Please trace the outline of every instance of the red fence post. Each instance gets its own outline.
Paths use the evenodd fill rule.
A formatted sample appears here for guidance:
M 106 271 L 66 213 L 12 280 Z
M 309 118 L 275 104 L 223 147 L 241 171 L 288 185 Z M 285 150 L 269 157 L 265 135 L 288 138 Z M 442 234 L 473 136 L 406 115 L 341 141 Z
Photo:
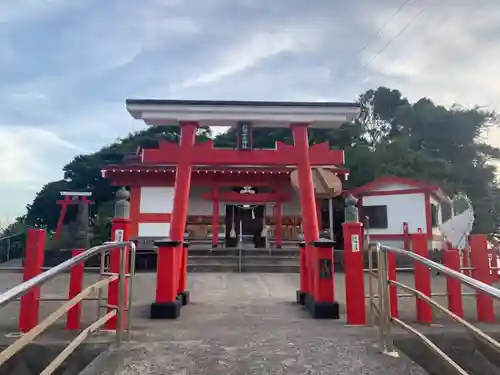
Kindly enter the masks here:
M 77 265 L 73 266 L 70 272 L 70 276 L 68 296 L 68 301 L 76 296 L 82 291 L 85 271 L 84 269 L 85 265 L 83 261 Z M 82 312 L 82 301 L 72 307 L 69 311 L 68 309 L 67 317 L 66 330 L 76 330 L 80 329 L 81 318 Z M 85 250 L 82 249 L 76 249 L 72 251 L 72 258 L 80 254 Z
M 446 277 L 447 292 L 448 306 L 449 310 L 458 316 L 463 317 L 462 289 L 460 281 L 450 277 Z M 456 249 L 449 249 L 444 251 L 444 265 L 449 268 L 458 272 L 460 272 L 460 252 Z
M 176 272 L 178 265 L 176 262 L 176 253 L 182 245 L 182 242 L 166 239 L 155 241 L 155 246 L 158 246 L 157 255 L 157 274 L 156 297 L 155 302 L 151 305 L 150 316 L 153 319 L 177 319 L 180 315 L 181 304 L 177 297 L 178 282 Z
M 334 280 L 333 257 L 333 252 L 334 242 L 329 240 L 319 240 L 310 242 L 310 248 L 315 250 L 312 260 L 315 264 L 313 270 L 314 274 L 313 276 L 314 284 L 312 292 L 312 298 L 307 299 L 306 304 L 312 317 L 316 319 L 339 319 L 339 305 L 334 299 Z
M 24 264 L 23 282 L 28 280 L 40 274 L 43 266 L 46 234 L 45 230 L 29 228 L 27 232 L 26 249 Z M 29 292 L 22 296 L 20 301 L 19 324 L 18 324 L 20 332 L 27 332 L 38 324 L 40 295 L 40 287 L 34 287 Z
M 492 285 L 489 265 L 487 239 L 485 235 L 481 234 L 475 234 L 470 236 L 470 245 L 471 249 L 470 253 L 471 259 L 471 265 L 473 268 L 473 277 L 477 280 L 489 285 Z M 476 294 L 476 301 L 478 321 L 491 323 L 495 321 L 493 298 L 484 293 L 477 291 Z
M 344 252 L 345 287 L 346 299 L 346 307 L 347 323 L 353 325 L 366 325 L 366 313 L 363 262 L 363 247 L 362 224 L 358 222 L 347 222 L 343 224 Z
M 131 221 L 127 218 L 112 218 L 112 240 L 119 242 L 128 241 L 130 237 L 130 227 Z M 109 256 L 109 271 L 116 274 L 120 274 L 120 261 L 122 249 L 118 248 L 110 249 Z M 118 306 L 119 282 L 118 280 L 113 280 L 108 287 L 108 304 L 111 306 Z M 115 330 L 117 326 L 117 317 L 114 316 L 106 322 L 106 329 L 111 330 Z M 129 272 L 129 266 L 128 264 L 129 252 L 127 248 L 124 252 L 124 256 L 126 257 L 126 268 L 125 272 Z M 124 293 L 127 297 L 128 287 L 128 279 L 125 279 Z M 125 326 L 126 323 L 126 314 L 124 313 L 122 321 Z M 125 298 L 124 304 L 126 305 L 127 299 Z M 107 312 L 111 311 L 110 307 Z
M 431 297 L 431 275 L 428 267 L 416 261 L 414 265 L 415 288 L 426 296 Z M 412 239 L 412 248 L 413 252 L 428 259 L 428 241 L 426 233 L 415 233 L 411 235 Z M 432 308 L 428 304 L 428 303 L 417 297 L 416 300 L 416 310 L 418 322 L 428 324 L 432 323 Z

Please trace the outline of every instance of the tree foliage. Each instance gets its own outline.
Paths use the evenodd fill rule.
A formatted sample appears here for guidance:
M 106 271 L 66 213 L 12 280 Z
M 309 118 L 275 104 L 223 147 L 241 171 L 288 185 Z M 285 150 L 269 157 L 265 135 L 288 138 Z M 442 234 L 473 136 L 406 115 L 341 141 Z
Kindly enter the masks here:
M 449 195 L 459 191 L 466 193 L 472 201 L 476 215 L 475 231 L 495 235 L 500 227 L 500 187 L 496 180 L 496 170 L 492 162 L 500 157 L 500 150 L 485 143 L 482 136 L 490 127 L 498 125 L 496 114 L 477 108 L 468 109 L 457 106 L 447 108 L 435 104 L 425 97 L 412 104 L 397 90 L 381 87 L 363 93 L 359 98 L 361 112 L 356 120 L 337 129 L 313 129 L 310 133 L 310 144 L 328 141 L 332 148 L 344 148 L 346 155 L 346 166 L 351 172 L 347 187 L 359 186 L 381 176 L 398 176 L 418 179 L 428 183 L 442 186 Z M 77 156 L 64 167 L 64 180 L 51 182 L 45 185 L 37 195 L 32 204 L 27 206 L 27 213 L 22 225 L 43 225 L 50 229 L 55 229 L 60 208 L 55 204 L 61 190 L 90 190 L 95 204 L 93 210 L 95 232 L 103 239 L 107 236 L 109 223 L 109 204 L 114 190 L 101 175 L 101 166 L 117 161 L 126 153 L 134 152 L 138 147 L 148 147 L 163 139 L 177 141 L 179 136 L 178 127 L 157 127 L 153 126 L 119 140 L 93 154 Z M 253 134 L 254 148 L 273 148 L 276 141 L 292 143 L 293 139 L 289 129 L 256 128 Z M 236 134 L 233 129 L 214 138 L 215 145 L 219 147 L 235 147 Z M 199 129 L 198 142 L 211 138 L 210 129 Z

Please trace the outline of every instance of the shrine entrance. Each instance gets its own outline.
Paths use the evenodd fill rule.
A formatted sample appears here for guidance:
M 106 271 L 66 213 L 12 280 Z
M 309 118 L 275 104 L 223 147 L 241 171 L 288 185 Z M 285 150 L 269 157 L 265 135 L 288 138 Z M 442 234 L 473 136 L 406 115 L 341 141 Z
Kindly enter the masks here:
M 254 236 L 254 244 L 258 245 L 267 230 L 276 233 L 276 247 L 282 243 L 284 212 L 298 212 L 303 232 L 299 260 L 300 277 L 296 298 L 297 304 L 306 305 L 311 315 L 316 318 L 339 318 L 339 305 L 334 299 L 333 271 L 325 273 L 320 264 L 331 265 L 333 240 L 320 240 L 319 216 L 316 204 L 318 187 L 321 194 L 330 195 L 339 172 L 337 167 L 345 164 L 344 151 L 331 149 L 327 142 L 310 145 L 309 128 L 334 129 L 352 121 L 359 113 L 359 103 L 329 102 L 267 102 L 127 99 L 127 109 L 134 118 L 143 120 L 147 125 L 164 126 L 179 125 L 180 131 L 178 143 L 161 139 L 155 147 L 139 148 L 136 153 L 119 165 L 107 165 L 102 175 L 112 180 L 115 185 L 131 185 L 131 212 L 135 218 L 130 225 L 130 232 L 137 236 L 163 236 L 155 241 L 157 262 L 156 293 L 149 315 L 155 319 L 174 319 L 179 317 L 181 306 L 189 303 L 189 292 L 187 288 L 188 250 L 192 243 L 185 240 L 193 186 L 209 186 L 212 190 L 202 194 L 202 200 L 212 200 L 212 207 L 199 201 L 192 208 L 208 208 L 200 217 L 212 214 L 211 236 L 212 246 L 217 245 L 220 231 L 225 236 L 227 229 L 221 230 L 227 219 L 219 220 L 220 203 L 240 204 L 242 210 L 233 207 L 229 217 L 240 217 L 241 231 L 236 224 L 229 231 L 229 236 L 247 233 Z M 293 143 L 275 142 L 274 147 L 254 149 L 252 142 L 252 128 L 290 128 Z M 197 129 L 208 126 L 227 126 L 233 128 L 236 135 L 236 146 L 216 147 L 212 141 L 196 142 Z M 268 225 L 264 223 L 264 206 L 249 208 L 255 204 L 273 206 Z M 259 192 L 258 187 L 271 187 L 272 192 Z M 227 191 L 228 187 L 238 186 L 237 190 Z M 287 210 L 283 210 L 285 202 L 290 202 Z M 294 195 L 298 200 L 292 205 Z
M 265 247 L 266 243 L 265 235 L 264 231 L 265 207 L 264 205 L 246 204 L 226 204 L 226 247 L 236 247 L 241 240 L 242 245 L 248 245 L 256 247 Z

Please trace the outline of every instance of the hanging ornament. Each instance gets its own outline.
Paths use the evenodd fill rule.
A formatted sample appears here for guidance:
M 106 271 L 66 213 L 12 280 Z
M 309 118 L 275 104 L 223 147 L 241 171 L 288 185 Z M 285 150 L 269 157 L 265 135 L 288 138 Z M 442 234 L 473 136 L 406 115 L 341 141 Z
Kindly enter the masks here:
M 255 190 L 250 186 L 244 186 L 242 190 L 240 190 L 240 194 L 251 194 L 249 195 L 255 194 Z
M 252 220 L 255 220 L 256 216 L 255 218 L 255 208 L 253 207 L 251 211 L 252 216 Z

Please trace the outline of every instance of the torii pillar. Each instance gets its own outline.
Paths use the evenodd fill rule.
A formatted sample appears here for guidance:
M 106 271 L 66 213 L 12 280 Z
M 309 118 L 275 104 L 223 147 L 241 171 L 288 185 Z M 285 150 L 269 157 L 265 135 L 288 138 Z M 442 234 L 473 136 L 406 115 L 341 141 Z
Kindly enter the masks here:
M 291 126 L 297 158 L 297 167 L 301 207 L 303 219 L 304 247 L 300 263 L 304 262 L 308 272 L 304 272 L 304 264 L 301 264 L 300 289 L 297 293 L 297 301 L 304 301 L 312 317 L 319 318 L 339 319 L 339 305 L 334 300 L 333 269 L 333 241 L 319 241 L 319 228 L 309 150 L 308 123 L 292 123 Z
M 186 290 L 181 292 L 182 296 L 178 297 L 178 288 L 181 275 L 181 265 L 184 249 L 184 237 L 188 208 L 192 166 L 190 158 L 191 149 L 195 144 L 195 138 L 198 122 L 184 122 L 180 121 L 179 159 L 176 171 L 173 206 L 169 238 L 154 242 L 158 248 L 157 263 L 156 301 L 151 304 L 150 316 L 154 319 L 174 319 L 180 316 L 181 301 L 189 295 Z

